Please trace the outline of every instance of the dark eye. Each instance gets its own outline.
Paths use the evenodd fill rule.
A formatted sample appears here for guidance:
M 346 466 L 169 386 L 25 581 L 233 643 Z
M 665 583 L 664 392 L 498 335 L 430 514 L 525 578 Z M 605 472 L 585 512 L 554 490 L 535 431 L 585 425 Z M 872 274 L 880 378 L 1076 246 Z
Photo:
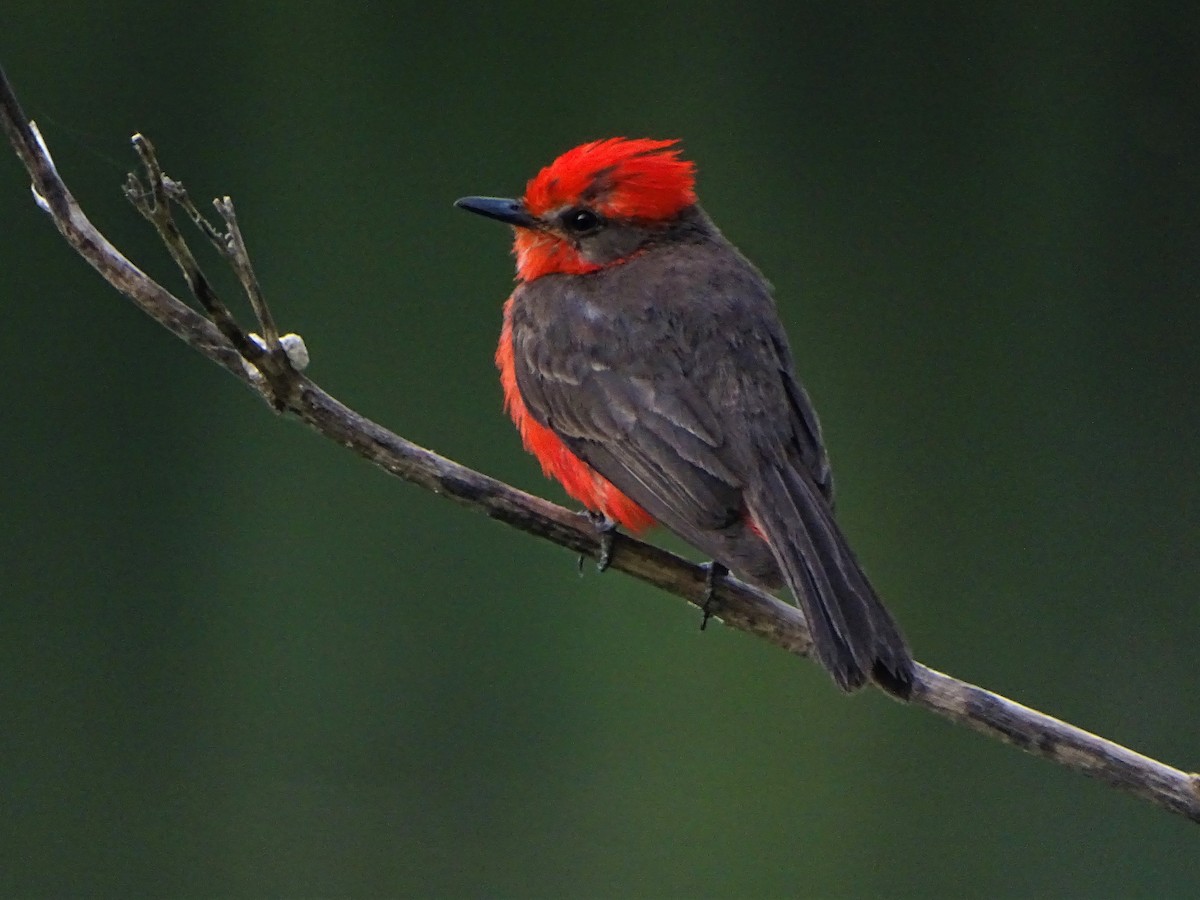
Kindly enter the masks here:
M 589 209 L 583 208 L 574 208 L 563 213 L 561 220 L 566 230 L 577 235 L 583 235 L 598 229 L 603 223 L 602 218 L 596 213 Z

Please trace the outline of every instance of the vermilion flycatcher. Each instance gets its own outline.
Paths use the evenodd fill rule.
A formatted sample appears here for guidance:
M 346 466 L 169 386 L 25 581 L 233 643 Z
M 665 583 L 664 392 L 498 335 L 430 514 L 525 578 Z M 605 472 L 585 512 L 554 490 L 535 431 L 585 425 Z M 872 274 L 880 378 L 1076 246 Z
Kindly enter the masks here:
M 901 632 L 872 587 L 833 517 L 831 472 L 816 414 L 795 375 L 789 346 L 765 278 L 721 233 L 697 203 L 693 164 L 680 158 L 675 141 L 611 139 L 584 144 L 563 154 L 529 181 L 522 200 L 466 197 L 455 205 L 514 226 L 518 285 L 504 306 L 502 334 L 496 356 L 507 410 L 542 469 L 589 509 L 637 533 L 657 521 L 738 575 L 765 588 L 788 587 L 803 610 L 812 634 L 816 657 L 843 690 L 853 690 L 871 678 L 894 695 L 907 696 L 913 683 L 912 659 Z

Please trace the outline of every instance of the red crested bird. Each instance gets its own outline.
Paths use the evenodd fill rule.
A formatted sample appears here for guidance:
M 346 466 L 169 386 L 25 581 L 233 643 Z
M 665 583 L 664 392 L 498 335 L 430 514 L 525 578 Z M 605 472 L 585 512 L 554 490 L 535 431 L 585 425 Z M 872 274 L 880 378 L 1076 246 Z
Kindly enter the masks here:
M 637 533 L 658 522 L 740 577 L 771 590 L 786 585 L 806 615 L 816 657 L 843 690 L 852 691 L 872 679 L 891 694 L 907 698 L 913 681 L 913 661 L 898 626 L 880 601 L 834 518 L 831 471 L 815 411 L 794 373 L 789 345 L 765 278 L 720 232 L 696 201 L 693 164 L 681 158 L 676 141 L 614 138 L 583 144 L 561 155 L 528 182 L 522 199 L 463 197 L 456 206 L 513 225 L 518 285 L 505 304 L 497 357 L 506 409 L 541 467 L 588 509 Z

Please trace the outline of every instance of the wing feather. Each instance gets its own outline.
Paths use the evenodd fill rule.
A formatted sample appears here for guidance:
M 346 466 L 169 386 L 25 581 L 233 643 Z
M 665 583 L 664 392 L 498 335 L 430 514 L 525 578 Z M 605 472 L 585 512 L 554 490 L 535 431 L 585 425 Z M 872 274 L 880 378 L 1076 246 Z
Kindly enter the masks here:
M 817 655 L 842 687 L 850 691 L 872 676 L 896 695 L 907 696 L 912 680 L 911 658 L 898 628 L 873 591 L 832 516 L 832 476 L 813 406 L 794 376 L 792 357 L 765 280 L 729 245 L 710 233 L 708 244 L 672 245 L 669 257 L 647 254 L 583 277 L 546 276 L 521 285 L 514 294 L 510 317 L 517 384 L 529 414 L 555 432 L 571 451 L 672 531 L 730 568 L 772 587 L 786 581 L 810 622 Z
M 727 548 L 727 536 L 715 534 L 744 519 L 746 478 L 764 452 L 776 459 L 800 458 L 822 491 L 827 468 L 814 413 L 791 374 L 792 362 L 766 285 L 749 264 L 731 265 L 717 278 L 706 258 L 693 271 L 685 254 L 673 267 L 652 269 L 633 261 L 583 278 L 544 277 L 518 287 L 511 313 L 515 371 L 519 390 L 531 416 L 560 436 L 570 449 L 661 522 L 707 552 Z M 704 301 L 685 290 L 691 276 Z

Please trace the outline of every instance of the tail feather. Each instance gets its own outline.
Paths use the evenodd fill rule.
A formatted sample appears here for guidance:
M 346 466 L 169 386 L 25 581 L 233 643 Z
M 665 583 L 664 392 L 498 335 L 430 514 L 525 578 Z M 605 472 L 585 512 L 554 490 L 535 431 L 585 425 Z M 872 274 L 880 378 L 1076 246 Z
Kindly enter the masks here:
M 900 630 L 876 594 L 833 517 L 832 511 L 813 483 L 801 473 L 786 467 L 772 467 L 760 489 L 749 498 L 750 513 L 764 532 L 789 587 L 803 611 L 812 633 L 815 655 L 843 690 L 853 691 L 872 678 L 892 694 L 904 698 L 910 694 L 913 676 L 911 656 Z

